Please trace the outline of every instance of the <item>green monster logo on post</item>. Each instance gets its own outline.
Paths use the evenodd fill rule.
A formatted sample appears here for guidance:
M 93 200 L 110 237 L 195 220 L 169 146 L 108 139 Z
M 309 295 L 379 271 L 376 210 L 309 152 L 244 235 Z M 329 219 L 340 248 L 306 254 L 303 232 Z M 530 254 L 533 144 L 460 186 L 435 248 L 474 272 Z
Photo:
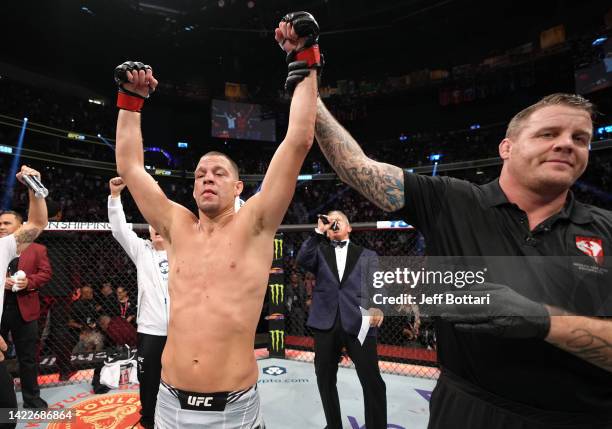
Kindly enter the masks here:
M 270 297 L 272 304 L 277 305 L 278 305 L 284 301 L 284 285 L 282 284 L 271 284 L 269 285 L 270 289 Z
M 283 348 L 284 350 L 284 330 L 272 330 L 270 331 L 269 331 L 271 339 L 271 348 L 273 352 L 280 352 Z
M 278 259 L 283 257 L 283 239 L 274 239 L 274 259 Z

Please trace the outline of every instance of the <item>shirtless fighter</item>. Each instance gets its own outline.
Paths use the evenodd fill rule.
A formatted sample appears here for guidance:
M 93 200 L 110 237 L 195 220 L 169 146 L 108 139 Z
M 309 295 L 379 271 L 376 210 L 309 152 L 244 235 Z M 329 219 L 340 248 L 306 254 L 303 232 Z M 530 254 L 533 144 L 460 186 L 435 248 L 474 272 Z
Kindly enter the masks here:
M 313 142 L 316 111 L 317 73 L 320 63 L 318 47 L 318 25 L 310 14 L 299 12 L 284 16 L 275 35 L 282 45 L 295 45 L 295 51 L 288 56 L 291 60 L 307 62 L 310 70 L 294 79 L 288 78 L 287 85 L 295 87 L 291 105 L 287 134 L 271 160 L 259 193 L 249 199 L 236 214 L 233 201 L 243 189 L 236 164 L 225 154 L 210 152 L 201 157 L 196 169 L 193 195 L 198 207 L 197 216 L 184 207 L 169 200 L 144 168 L 142 139 L 139 112 L 144 100 L 158 85 L 151 68 L 140 63 L 124 63 L 116 69 L 115 75 L 119 85 L 116 158 L 118 172 L 125 182 L 145 219 L 165 239 L 169 262 L 170 316 L 167 341 L 162 358 L 162 377 L 155 415 L 155 427 L 160 428 L 264 428 L 256 386 L 258 370 L 253 351 L 256 328 L 261 311 L 273 255 L 273 239 L 293 196 L 299 170 Z

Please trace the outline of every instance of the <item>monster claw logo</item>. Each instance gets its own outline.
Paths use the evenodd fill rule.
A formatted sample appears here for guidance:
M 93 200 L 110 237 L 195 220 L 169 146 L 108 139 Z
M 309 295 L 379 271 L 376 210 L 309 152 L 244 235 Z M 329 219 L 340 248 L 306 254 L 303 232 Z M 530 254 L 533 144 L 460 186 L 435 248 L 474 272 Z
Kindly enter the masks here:
M 273 352 L 280 352 L 280 350 L 284 349 L 284 330 L 271 330 L 270 332 L 269 330 L 271 341 L 271 347 Z
M 274 259 L 278 259 L 283 257 L 283 239 L 274 239 Z
M 270 298 L 273 305 L 278 305 L 284 301 L 284 285 L 282 284 L 271 284 L 269 285 L 270 289 Z

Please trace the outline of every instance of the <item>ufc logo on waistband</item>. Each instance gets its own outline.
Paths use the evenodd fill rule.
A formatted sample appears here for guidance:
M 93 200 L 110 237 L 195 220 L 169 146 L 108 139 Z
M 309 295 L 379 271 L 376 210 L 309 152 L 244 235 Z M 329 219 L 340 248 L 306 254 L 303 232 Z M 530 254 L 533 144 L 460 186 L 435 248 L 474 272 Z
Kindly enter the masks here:
M 212 406 L 211 402 L 213 399 L 213 397 L 205 397 L 193 396 L 189 395 L 187 399 L 187 403 L 191 406 L 199 407 L 200 406 L 208 407 Z

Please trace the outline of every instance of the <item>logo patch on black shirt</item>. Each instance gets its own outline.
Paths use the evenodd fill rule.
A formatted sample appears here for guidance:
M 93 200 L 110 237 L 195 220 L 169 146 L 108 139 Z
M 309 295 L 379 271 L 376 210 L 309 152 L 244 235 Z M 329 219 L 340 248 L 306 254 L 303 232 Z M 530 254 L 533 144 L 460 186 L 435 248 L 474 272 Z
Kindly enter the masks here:
M 602 238 L 592 237 L 576 236 L 576 247 L 585 254 L 590 257 L 599 265 L 603 265 L 604 261 L 604 252 Z

